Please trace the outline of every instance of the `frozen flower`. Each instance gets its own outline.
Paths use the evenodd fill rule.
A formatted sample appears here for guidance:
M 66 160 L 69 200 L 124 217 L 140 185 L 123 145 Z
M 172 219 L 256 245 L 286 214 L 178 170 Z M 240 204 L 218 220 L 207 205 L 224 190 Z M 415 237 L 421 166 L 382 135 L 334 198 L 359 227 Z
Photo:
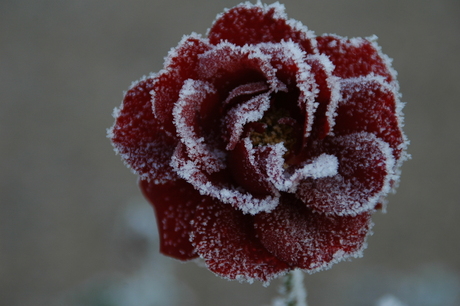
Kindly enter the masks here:
M 229 279 L 268 281 L 297 267 L 310 272 L 318 271 L 346 258 L 360 256 L 371 226 L 370 214 L 382 206 L 385 197 L 397 183 L 401 163 L 405 158 L 406 139 L 401 130 L 402 116 L 395 70 L 390 67 L 390 59 L 381 52 L 375 37 L 347 39 L 336 35 L 317 36 L 298 21 L 287 18 L 281 4 L 264 5 L 243 3 L 219 15 L 205 38 L 197 34 L 185 35 L 177 47 L 171 50 L 161 71 L 135 82 L 125 95 L 121 107 L 115 111 L 116 123 L 109 132 L 116 151 L 140 177 L 140 187 L 155 209 L 159 227 L 162 253 L 181 260 L 188 260 L 201 257 L 212 272 Z

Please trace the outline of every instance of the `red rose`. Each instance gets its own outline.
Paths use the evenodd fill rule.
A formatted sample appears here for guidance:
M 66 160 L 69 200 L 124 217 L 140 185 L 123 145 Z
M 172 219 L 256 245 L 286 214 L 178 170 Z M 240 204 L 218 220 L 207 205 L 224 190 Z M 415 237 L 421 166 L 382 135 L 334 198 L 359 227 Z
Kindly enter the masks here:
M 398 180 L 400 164 L 405 158 L 406 139 L 401 130 L 402 116 L 395 71 L 390 66 L 390 59 L 381 52 L 373 37 L 348 39 L 333 35 L 316 36 L 298 21 L 287 19 L 283 6 L 243 3 L 219 15 L 205 39 L 196 34 L 184 37 L 176 48 L 170 51 L 163 70 L 137 81 L 125 95 L 122 106 L 115 113 L 116 123 L 109 133 L 116 151 L 139 176 L 141 189 L 155 208 L 160 233 L 162 253 L 181 260 L 202 257 L 210 271 L 229 279 L 267 281 L 294 268 L 298 268 L 311 272 L 326 268 L 345 258 L 360 256 L 371 226 L 370 214 L 382 206 L 385 197 Z

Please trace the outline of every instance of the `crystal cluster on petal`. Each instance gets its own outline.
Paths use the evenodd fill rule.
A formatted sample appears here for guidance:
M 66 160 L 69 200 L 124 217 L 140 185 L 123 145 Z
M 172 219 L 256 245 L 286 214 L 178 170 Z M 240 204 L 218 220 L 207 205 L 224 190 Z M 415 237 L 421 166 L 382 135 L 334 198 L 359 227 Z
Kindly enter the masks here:
M 250 282 L 257 280 L 267 283 L 274 278 L 296 268 L 312 273 L 327 268 L 343 259 L 361 256 L 372 226 L 371 215 L 385 205 L 385 198 L 398 184 L 401 164 L 408 156 L 406 152 L 408 142 L 402 130 L 403 118 L 398 83 L 389 58 L 383 54 L 374 36 L 367 38 L 348 38 L 330 34 L 317 36 L 298 21 L 287 18 L 281 3 L 269 5 L 245 2 L 218 15 L 205 37 L 195 33 L 184 36 L 177 46 L 169 52 L 162 70 L 136 81 L 125 94 L 122 104 L 114 113 L 116 124 L 108 131 L 115 150 L 132 170 L 139 175 L 140 188 L 155 210 L 161 242 L 160 251 L 164 254 L 183 261 L 202 258 L 209 270 L 225 278 Z

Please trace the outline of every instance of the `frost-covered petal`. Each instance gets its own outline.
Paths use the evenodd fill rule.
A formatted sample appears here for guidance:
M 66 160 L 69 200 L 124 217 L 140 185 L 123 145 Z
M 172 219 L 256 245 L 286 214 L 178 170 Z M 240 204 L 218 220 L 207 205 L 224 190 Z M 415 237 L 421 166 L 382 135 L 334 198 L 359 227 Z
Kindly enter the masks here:
M 337 156 L 338 162 L 338 173 L 333 176 L 316 179 L 305 179 L 298 188 L 297 195 L 309 208 L 322 213 L 341 215 L 355 215 L 374 210 L 383 195 L 387 195 L 391 188 L 390 184 L 394 177 L 394 167 L 395 163 L 390 146 L 373 134 L 363 132 L 327 139 L 320 145 L 319 152 Z
M 195 215 L 193 222 L 193 232 L 191 240 L 198 253 L 205 261 L 207 267 L 216 274 L 228 279 L 235 279 L 241 281 L 253 282 L 253 280 L 258 280 L 266 283 L 289 270 L 289 266 L 268 252 L 257 238 L 253 226 L 253 217 L 249 215 L 245 215 L 240 211 L 217 201 L 207 201 L 198 206 Z
M 334 66 L 327 56 L 315 54 L 316 55 L 308 55 L 306 61 L 311 67 L 311 72 L 314 77 L 316 86 L 318 92 L 315 101 L 319 104 L 314 115 L 314 120 L 312 128 L 312 134 L 315 139 L 322 139 L 328 135 L 329 135 L 335 123 L 334 119 L 336 114 L 336 110 L 341 96 L 340 93 L 340 78 L 333 76 Z
M 342 89 L 342 97 L 337 109 L 337 115 L 335 118 L 334 135 L 344 135 L 364 131 L 375 135 L 390 145 L 396 160 L 400 158 L 407 145 L 401 129 L 402 125 L 402 111 L 403 105 L 400 101 L 394 85 L 386 83 L 382 78 L 376 77 L 362 77 L 344 80 L 341 85 Z
M 299 183 L 307 178 L 315 179 L 333 176 L 337 174 L 338 162 L 336 157 L 332 155 L 324 154 L 312 159 L 308 163 L 304 163 L 294 170 L 290 171 L 286 171 L 284 164 L 284 160 L 283 156 L 286 150 L 280 142 L 279 144 L 267 146 L 262 148 L 256 148 L 255 158 L 254 158 L 268 181 L 280 191 L 294 193 L 297 189 Z
M 309 136 L 313 124 L 315 111 L 318 105 L 315 101 L 319 92 L 318 86 L 315 81 L 315 76 L 313 73 L 306 57 L 306 53 L 301 49 L 299 45 L 291 41 L 285 42 L 284 41 L 276 44 L 270 43 L 262 44 L 259 46 L 262 52 L 270 57 L 270 62 L 273 67 L 276 67 L 276 76 L 288 89 L 278 94 L 277 100 L 279 101 L 277 107 L 281 107 L 289 110 L 290 114 L 297 117 L 297 121 L 303 122 L 303 135 L 305 139 Z
M 239 104 L 229 110 L 223 121 L 224 125 L 223 130 L 223 137 L 227 143 L 226 150 L 233 150 L 236 145 L 241 139 L 246 124 L 252 122 L 262 119 L 264 112 L 268 110 L 270 106 L 270 97 L 269 93 L 263 93 L 252 98 L 241 104 Z
M 132 85 L 131 89 L 125 94 L 121 107 L 113 112 L 116 119 L 114 126 L 109 130 L 108 135 L 111 139 L 116 152 L 121 155 L 122 158 L 129 167 L 144 179 L 148 179 L 158 183 L 163 183 L 177 178 L 177 176 L 169 164 L 171 156 L 177 143 L 177 139 L 167 136 L 164 132 L 162 126 L 152 113 L 151 96 L 149 92 L 153 89 L 154 77 L 150 77 L 143 79 Z
M 273 184 L 269 182 L 268 178 L 261 170 L 260 164 L 256 160 L 255 151 L 249 138 L 245 138 L 238 142 L 233 150 L 229 152 L 228 165 L 235 181 L 246 190 L 254 194 L 263 194 L 263 195 L 275 193 Z
M 196 161 L 200 168 L 209 173 L 216 172 L 221 169 L 225 168 L 224 160 L 226 155 L 221 151 L 211 145 L 211 141 L 203 128 L 203 124 L 207 117 L 213 116 L 212 112 L 219 106 L 216 91 L 212 85 L 202 81 L 190 80 L 185 81 L 173 110 L 174 125 L 175 125 L 178 137 L 185 146 L 187 150 L 188 157 Z
M 236 45 L 243 46 L 247 44 L 251 45 L 266 42 L 278 42 L 291 40 L 299 44 L 307 53 L 313 53 L 316 49 L 316 43 L 314 39 L 314 34 L 298 21 L 287 18 L 284 6 L 277 2 L 270 5 L 261 4 L 260 2 L 253 4 L 245 2 L 218 15 L 208 34 L 209 39 L 212 44 L 217 44 L 222 41 L 226 40 Z
M 154 82 L 152 93 L 153 109 L 155 115 L 167 133 L 174 135 L 175 133 L 172 111 L 175 103 L 179 97 L 179 93 L 185 80 L 190 79 L 197 79 L 196 67 L 198 63 L 198 55 L 203 53 L 211 48 L 207 41 L 197 34 L 193 34 L 189 36 L 184 36 L 177 46 L 170 51 L 164 65 L 164 69 L 160 71 Z
M 150 202 L 154 208 L 157 220 L 160 240 L 160 252 L 164 254 L 180 260 L 189 260 L 197 257 L 195 250 L 190 241 L 190 237 L 191 227 L 190 222 L 194 217 L 196 206 L 205 200 L 191 185 L 180 179 L 173 182 L 162 184 L 155 184 L 146 180 L 141 180 L 139 183 L 144 195 Z
M 200 79 L 205 80 L 213 84 L 219 91 L 223 99 L 227 98 L 230 92 L 239 86 L 252 83 L 265 82 L 272 91 L 284 90 L 286 86 L 276 78 L 276 70 L 270 63 L 270 57 L 264 54 L 258 46 L 237 46 L 228 42 L 222 42 L 208 51 L 199 56 L 198 70 Z
M 350 78 L 354 77 L 365 76 L 369 74 L 373 74 L 383 76 L 389 82 L 395 80 L 396 73 L 391 67 L 391 61 L 387 56 L 382 54 L 379 47 L 376 42 L 377 37 L 373 36 L 367 39 L 361 38 L 353 38 L 349 39 L 335 35 L 325 35 L 317 37 L 319 52 L 326 54 L 335 66 L 334 75 L 343 78 Z
M 227 169 L 221 171 L 216 173 L 208 174 L 202 171 L 195 160 L 189 159 L 183 144 L 179 143 L 173 155 L 171 164 L 178 175 L 194 186 L 202 195 L 210 196 L 223 203 L 231 205 L 232 207 L 240 209 L 243 213 L 256 214 L 262 211 L 272 211 L 278 204 L 280 195 L 276 193 L 273 195 L 255 195 L 250 193 L 239 186 L 235 186 Z
M 282 198 L 279 206 L 272 213 L 261 213 L 254 217 L 254 221 L 257 234 L 261 242 L 272 254 L 292 266 L 301 268 L 311 273 L 328 268 L 333 264 L 349 257 L 360 257 L 362 250 L 365 246 L 365 239 L 371 227 L 370 215 L 366 213 L 355 216 L 332 216 L 316 213 L 309 209 L 300 201 L 291 195 Z

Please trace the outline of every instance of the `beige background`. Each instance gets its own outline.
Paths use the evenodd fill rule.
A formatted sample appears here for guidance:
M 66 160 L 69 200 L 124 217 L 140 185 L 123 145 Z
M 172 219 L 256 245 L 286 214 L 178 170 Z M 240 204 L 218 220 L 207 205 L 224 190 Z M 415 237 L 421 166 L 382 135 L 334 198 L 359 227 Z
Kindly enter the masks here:
M 186 298 L 179 305 L 266 305 L 275 295 L 278 281 L 267 289 L 258 284 L 248 285 L 222 280 L 194 263 L 183 264 L 149 253 L 148 237 L 130 237 L 120 228 L 126 207 L 148 207 L 139 196 L 136 179 L 113 152 L 104 130 L 112 124 L 111 110 L 120 103 L 123 90 L 144 74 L 161 69 L 164 55 L 187 33 L 205 33 L 219 11 L 237 4 L 239 0 L 159 0 L 101 1 L 1 0 L 0 5 L 0 305 L 23 306 L 60 304 L 72 305 L 75 296 L 86 296 L 86 305 L 110 305 L 103 301 L 89 302 L 111 280 L 123 284 L 143 270 L 143 258 L 155 263 L 148 274 L 157 282 L 145 286 L 153 301 L 158 288 L 173 274 L 184 287 L 176 293 L 174 285 L 169 286 L 173 296 Z M 391 196 L 387 214 L 377 214 L 374 219 L 376 225 L 364 258 L 336 265 L 331 270 L 306 277 L 310 305 L 371 305 L 384 294 L 392 294 L 408 305 L 460 305 L 460 163 L 460 103 L 460 2 L 456 0 L 306 0 L 302 1 L 286 0 L 285 4 L 290 17 L 301 21 L 318 34 L 333 33 L 349 37 L 377 35 L 384 52 L 394 59 L 406 107 L 406 133 L 411 141 L 410 152 L 414 158 L 404 165 L 401 185 L 396 195 Z M 176 305 L 163 301 L 159 305 Z

